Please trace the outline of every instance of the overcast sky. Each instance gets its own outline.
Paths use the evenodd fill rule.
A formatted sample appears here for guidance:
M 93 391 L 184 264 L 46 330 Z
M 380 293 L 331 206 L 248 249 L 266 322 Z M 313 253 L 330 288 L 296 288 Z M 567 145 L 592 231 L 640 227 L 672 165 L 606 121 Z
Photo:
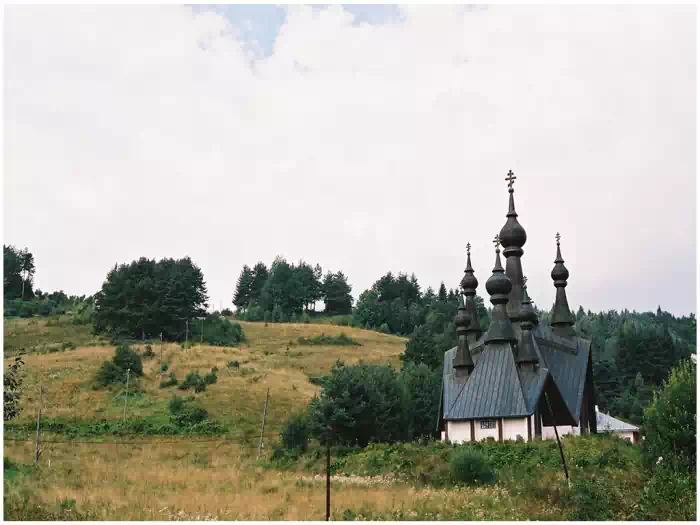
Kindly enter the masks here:
M 36 286 L 47 292 L 60 288 L 71 294 L 94 294 L 113 265 L 137 259 L 190 256 L 203 269 L 213 307 L 230 306 L 232 293 L 243 264 L 270 263 L 278 253 L 292 262 L 301 259 L 348 276 L 355 298 L 387 271 L 415 273 L 423 287 L 456 286 L 464 273 L 466 243 L 470 241 L 480 296 L 494 263 L 493 238 L 505 222 L 508 195 L 504 177 L 510 168 L 516 173 L 516 209 L 528 235 L 523 262 L 533 300 L 548 309 L 556 296 L 551 278 L 557 230 L 570 277 L 567 292 L 571 308 L 656 310 L 657 305 L 678 315 L 696 311 L 696 97 L 695 7 L 624 6 L 450 7 L 192 7 L 164 6 L 6 7 L 4 46 L 4 243 L 28 247 L 37 261 Z

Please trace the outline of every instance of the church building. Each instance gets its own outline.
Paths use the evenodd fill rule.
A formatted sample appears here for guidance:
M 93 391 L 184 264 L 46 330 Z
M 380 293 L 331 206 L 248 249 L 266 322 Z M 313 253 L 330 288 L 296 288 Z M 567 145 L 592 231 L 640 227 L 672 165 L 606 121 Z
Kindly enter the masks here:
M 510 171 L 507 176 L 509 197 L 507 221 L 494 241 L 496 245 L 495 265 L 485 286 L 493 306 L 491 322 L 485 334 L 481 331 L 474 298 L 478 284 L 471 262 L 471 245 L 467 244 L 467 265 L 460 285 L 463 294 L 455 321 L 459 345 L 444 353 L 442 391 L 438 426 L 444 440 L 458 443 L 492 438 L 496 440 L 530 440 L 554 437 L 554 425 L 559 433 L 596 433 L 595 393 L 592 375 L 591 341 L 578 336 L 573 328 L 574 318 L 569 308 L 565 290 L 569 273 L 564 264 L 560 247 L 560 234 L 556 234 L 556 257 L 551 275 L 557 293 L 550 326 L 541 324 L 529 298 L 521 260 L 527 238 L 525 230 L 518 221 L 514 203 L 514 175 Z M 505 271 L 501 262 L 500 245 L 505 259 Z

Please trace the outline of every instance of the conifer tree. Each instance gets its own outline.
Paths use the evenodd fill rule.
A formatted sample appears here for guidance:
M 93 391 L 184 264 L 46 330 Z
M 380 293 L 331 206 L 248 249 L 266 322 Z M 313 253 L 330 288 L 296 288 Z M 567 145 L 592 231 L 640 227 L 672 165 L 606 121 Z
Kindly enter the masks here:
M 251 301 L 250 293 L 253 280 L 253 272 L 248 265 L 244 265 L 244 266 L 238 279 L 233 299 L 233 303 L 239 310 L 243 310 L 247 308 Z

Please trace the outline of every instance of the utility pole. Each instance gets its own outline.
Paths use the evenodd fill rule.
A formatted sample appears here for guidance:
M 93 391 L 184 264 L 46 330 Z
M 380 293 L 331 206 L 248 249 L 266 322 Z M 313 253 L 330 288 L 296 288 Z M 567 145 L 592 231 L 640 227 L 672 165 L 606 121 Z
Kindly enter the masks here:
M 162 364 L 162 360 L 163 342 L 163 335 L 161 331 L 160 336 L 160 343 L 161 341 L 160 348 L 160 357 L 159 364 Z
M 186 323 L 186 342 L 185 347 L 187 347 L 188 337 L 188 325 L 189 321 L 187 318 Z
M 203 324 L 204 318 L 202 318 L 201 321 L 200 338 L 200 346 L 202 345 L 203 339 Z
M 126 419 L 127 402 L 128 396 L 128 388 L 129 382 L 130 368 L 128 368 L 127 371 L 126 391 L 125 399 L 124 412 L 124 422 Z
M 40 426 L 41 412 L 41 408 L 43 401 L 43 385 L 40 384 L 40 393 L 39 404 L 37 412 L 36 438 L 35 446 L 34 465 L 37 466 L 40 453 Z
M 326 521 L 330 521 L 330 489 L 331 485 L 330 480 L 331 480 L 330 475 L 330 439 L 327 443 L 326 472 Z
M 331 482 L 331 470 L 330 466 L 331 450 L 331 439 L 333 432 L 332 426 L 328 425 L 326 431 L 327 429 L 326 450 L 327 454 L 326 455 L 326 521 L 330 521 L 330 516 L 331 512 L 330 508 Z
M 256 460 L 257 459 L 258 459 L 260 455 L 263 445 L 263 436 L 266 418 L 266 414 L 267 410 L 269 394 L 269 389 L 268 387 L 267 391 L 264 408 L 263 418 L 262 422 L 260 440 L 258 452 Z

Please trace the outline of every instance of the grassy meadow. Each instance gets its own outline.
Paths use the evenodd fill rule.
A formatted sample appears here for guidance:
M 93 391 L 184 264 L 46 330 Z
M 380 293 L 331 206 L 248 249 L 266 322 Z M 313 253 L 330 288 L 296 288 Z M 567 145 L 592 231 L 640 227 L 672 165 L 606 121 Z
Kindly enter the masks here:
M 114 355 L 114 346 L 90 333 L 89 327 L 72 325 L 69 315 L 58 319 L 13 319 L 5 321 L 5 349 L 24 349 L 26 366 L 21 416 L 5 426 L 4 455 L 4 518 L 14 520 L 320 520 L 325 516 L 325 455 L 314 443 L 306 453 L 273 458 L 272 446 L 289 414 L 303 407 L 319 389 L 308 379 L 327 373 L 338 358 L 348 363 L 391 363 L 398 367 L 406 339 L 351 327 L 326 324 L 286 324 L 242 323 L 247 342 L 235 347 L 162 345 L 162 362 L 168 364 L 168 372 L 160 372 L 160 343 L 151 343 L 156 357 L 143 361 L 144 375 L 130 385 L 127 417 L 155 427 L 168 421 L 168 400 L 174 395 L 193 395 L 213 420 L 225 427 L 223 432 L 207 436 L 112 435 L 97 424 L 101 421 L 119 423 L 124 413 L 123 385 L 94 390 L 93 378 L 100 365 Z M 449 482 L 448 462 L 457 447 L 435 441 L 397 445 L 372 445 L 364 450 L 340 449 L 333 453 L 332 520 L 342 520 L 692 519 L 695 515 L 695 498 L 652 507 L 645 493 L 648 482 L 641 471 L 638 448 L 615 438 L 585 437 L 563 440 L 573 483 L 571 489 L 564 479 L 555 442 L 478 444 L 496 467 L 497 483 L 479 487 L 457 487 Z M 173 371 L 181 382 L 189 370 L 205 374 L 217 366 L 219 379 L 201 394 L 158 386 Z M 46 430 L 39 467 L 32 466 L 34 425 L 40 384 L 45 387 L 42 417 Z M 299 337 L 337 336 L 343 332 L 361 345 L 298 344 Z M 263 455 L 256 459 L 263 404 L 268 387 L 270 393 Z M 5 366 L 12 361 L 13 352 L 5 352 Z M 238 367 L 226 366 L 236 360 Z

